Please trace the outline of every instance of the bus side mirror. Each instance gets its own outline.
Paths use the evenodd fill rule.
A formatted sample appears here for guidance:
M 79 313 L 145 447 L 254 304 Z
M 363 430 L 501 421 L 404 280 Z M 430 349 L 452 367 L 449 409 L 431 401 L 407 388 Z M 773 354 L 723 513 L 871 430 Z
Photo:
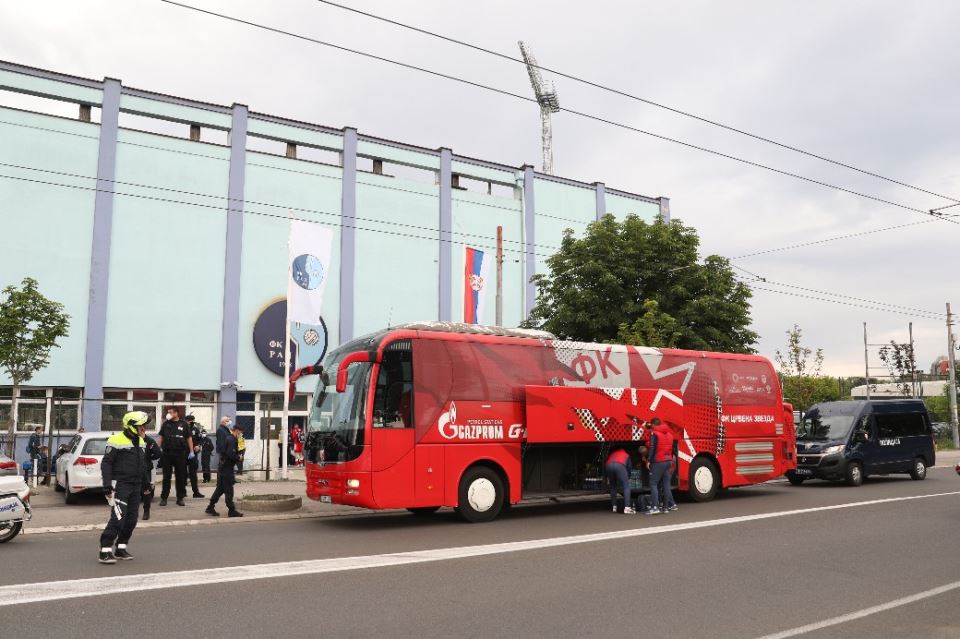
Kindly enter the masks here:
M 341 360 L 337 373 L 336 382 L 336 393 L 343 393 L 347 385 L 349 366 L 352 364 L 371 361 L 371 353 L 364 351 L 358 351 L 348 355 Z
M 288 393 L 290 403 L 294 401 L 296 394 L 296 383 L 298 379 L 304 376 L 315 375 L 321 373 L 322 367 L 318 364 L 314 364 L 303 367 L 292 372 L 289 378 Z

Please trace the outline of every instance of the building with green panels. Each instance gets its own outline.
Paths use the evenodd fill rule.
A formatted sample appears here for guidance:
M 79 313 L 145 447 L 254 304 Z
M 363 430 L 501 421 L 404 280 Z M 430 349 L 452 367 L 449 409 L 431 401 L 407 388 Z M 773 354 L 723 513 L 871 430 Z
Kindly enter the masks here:
M 163 404 L 182 404 L 208 426 L 222 413 L 236 414 L 252 437 L 261 437 L 261 419 L 281 397 L 282 378 L 262 351 L 282 343 L 282 327 L 261 325 L 257 352 L 254 332 L 265 310 L 285 297 L 289 217 L 331 227 L 334 239 L 323 317 L 326 344 L 332 345 L 406 320 L 463 320 L 464 245 L 493 252 L 498 225 L 504 234 L 503 324 L 515 327 L 535 301 L 529 280 L 558 245 L 566 227 L 578 232 L 602 214 L 670 217 L 668 201 L 539 173 L 529 166 L 511 166 L 457 155 L 450 148 L 433 149 L 367 136 L 350 127 L 334 128 L 254 112 L 244 105 L 218 105 L 126 87 L 118 79 L 90 80 L 0 61 L 0 287 L 33 276 L 47 296 L 63 303 L 71 317 L 71 331 L 46 368 L 23 391 L 19 413 L 22 433 L 37 425 L 65 432 L 116 427 L 123 412 L 137 407 L 159 416 Z M 0 374 L 0 424 L 10 415 L 11 382 Z M 307 409 L 311 380 L 305 380 L 293 417 L 301 421 Z M 492 296 L 481 322 L 494 324 Z

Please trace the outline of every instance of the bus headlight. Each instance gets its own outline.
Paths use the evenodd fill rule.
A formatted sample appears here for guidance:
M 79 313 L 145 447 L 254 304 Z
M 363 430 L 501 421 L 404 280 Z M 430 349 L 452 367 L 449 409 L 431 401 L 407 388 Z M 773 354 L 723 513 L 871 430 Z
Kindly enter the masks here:
M 346 484 L 348 488 L 358 489 L 360 486 L 360 480 L 358 479 L 347 479 Z

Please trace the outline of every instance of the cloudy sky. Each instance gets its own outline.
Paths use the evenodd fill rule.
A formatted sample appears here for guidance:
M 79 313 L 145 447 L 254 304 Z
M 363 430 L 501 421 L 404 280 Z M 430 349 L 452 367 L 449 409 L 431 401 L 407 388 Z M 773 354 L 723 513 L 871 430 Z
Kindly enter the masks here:
M 960 68 L 955 38 L 960 5 L 945 0 L 914 3 L 886 1 L 728 2 L 464 2 L 432 0 L 342 0 L 350 5 L 516 56 L 519 38 L 530 44 L 540 63 L 926 189 L 960 198 L 960 129 L 956 126 Z M 366 133 L 515 165 L 540 163 L 539 115 L 534 105 L 148 0 L 0 2 L 0 59 L 92 78 L 117 77 L 129 86 L 223 104 L 246 103 L 254 110 L 340 127 L 350 125 Z M 700 229 L 704 251 L 729 257 L 932 218 L 559 112 L 554 118 L 556 174 L 644 194 L 670 196 L 673 216 Z M 919 365 L 925 368 L 945 349 L 944 301 L 960 302 L 948 261 L 960 239 L 960 226 L 934 220 L 902 229 L 735 260 L 738 266 L 775 282 L 928 311 L 900 314 L 756 290 L 752 314 L 761 352 L 771 357 L 794 322 L 802 326 L 807 343 L 825 349 L 827 373 L 857 375 L 863 371 L 862 321 L 868 322 L 871 342 L 906 341 L 908 322 L 913 321 Z M 192 4 L 525 94 L 530 90 L 520 65 L 373 21 L 312 0 L 182 0 Z M 560 78 L 554 78 L 562 105 L 925 210 L 951 201 L 910 190 Z M 763 287 L 823 298 L 825 294 L 763 283 Z

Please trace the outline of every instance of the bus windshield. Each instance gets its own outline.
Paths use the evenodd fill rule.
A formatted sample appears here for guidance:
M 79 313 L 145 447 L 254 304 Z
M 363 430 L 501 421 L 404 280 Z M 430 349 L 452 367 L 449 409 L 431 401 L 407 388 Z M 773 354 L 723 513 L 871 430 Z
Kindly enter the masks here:
M 808 441 L 828 441 L 845 439 L 849 434 L 852 426 L 861 409 L 861 405 L 842 402 L 831 402 L 815 405 L 806 413 L 797 428 L 797 439 Z
M 333 462 L 349 461 L 359 456 L 364 443 L 365 405 L 372 364 L 365 362 L 351 365 L 348 370 L 347 386 L 343 393 L 336 393 L 336 376 L 339 362 L 346 353 L 338 352 L 326 361 L 318 383 L 307 429 L 308 447 L 318 451 L 321 457 L 315 461 Z

